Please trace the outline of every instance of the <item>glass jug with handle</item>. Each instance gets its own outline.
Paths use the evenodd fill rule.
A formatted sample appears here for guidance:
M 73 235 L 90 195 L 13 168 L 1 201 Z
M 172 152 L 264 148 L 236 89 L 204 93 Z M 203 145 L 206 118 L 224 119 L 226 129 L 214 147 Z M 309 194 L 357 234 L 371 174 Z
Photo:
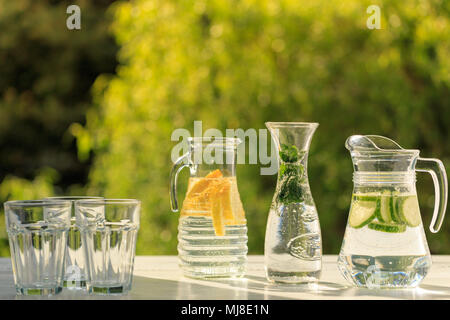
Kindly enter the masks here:
M 180 214 L 178 230 L 178 250 L 179 264 L 185 276 L 196 278 L 240 277 L 245 274 L 247 259 L 247 231 L 245 215 L 237 187 L 236 172 L 237 147 L 241 140 L 237 138 L 204 138 L 188 138 L 189 147 L 188 152 L 182 156 L 174 163 L 171 173 L 171 201 L 172 211 L 178 212 L 178 205 L 176 195 L 176 182 L 179 171 L 187 166 L 190 170 L 190 176 L 186 194 Z
M 345 279 L 358 287 L 379 288 L 404 288 L 417 286 L 427 274 L 431 265 L 431 258 L 424 231 L 415 186 L 417 170 L 430 173 L 433 179 L 435 190 L 435 206 L 430 228 L 433 234 L 440 230 L 446 210 L 448 185 L 445 169 L 441 161 L 437 159 L 419 158 L 419 150 L 405 150 L 392 140 L 385 137 L 373 135 L 353 135 L 346 140 L 346 148 L 350 151 L 354 168 L 353 180 L 354 187 L 348 221 L 337 265 Z

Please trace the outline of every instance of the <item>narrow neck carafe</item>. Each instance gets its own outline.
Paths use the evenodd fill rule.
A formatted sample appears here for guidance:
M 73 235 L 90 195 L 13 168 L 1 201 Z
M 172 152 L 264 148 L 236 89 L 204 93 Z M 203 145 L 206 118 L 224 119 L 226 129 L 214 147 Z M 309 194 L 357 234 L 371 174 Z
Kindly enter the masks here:
M 312 204 L 312 197 L 310 192 L 307 169 L 309 149 L 312 137 L 318 125 L 317 123 L 268 122 L 266 124 L 269 129 L 278 151 L 278 162 L 279 168 L 278 172 L 277 185 L 273 203 L 275 205 L 289 205 L 295 203 L 304 203 L 305 201 Z
M 279 170 L 276 188 L 270 210 L 267 225 L 265 241 L 265 260 L 266 276 L 270 282 L 290 283 L 314 282 L 319 279 L 321 272 L 321 257 L 322 253 L 320 225 L 316 209 L 309 186 L 307 170 L 308 152 L 313 134 L 317 127 L 317 123 L 266 122 L 266 124 L 277 147 Z

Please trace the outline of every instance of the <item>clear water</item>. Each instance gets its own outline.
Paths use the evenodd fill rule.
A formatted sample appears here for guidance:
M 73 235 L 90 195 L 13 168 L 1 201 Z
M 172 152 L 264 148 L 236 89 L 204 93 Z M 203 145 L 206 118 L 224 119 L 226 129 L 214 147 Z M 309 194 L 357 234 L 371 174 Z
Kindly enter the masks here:
M 245 274 L 247 261 L 247 254 L 248 250 L 247 245 L 247 229 L 246 225 L 225 226 L 225 236 L 216 236 L 215 234 L 211 217 L 191 216 L 181 216 L 179 221 L 178 234 L 178 242 L 179 264 L 185 275 L 189 277 L 200 278 L 241 277 Z
M 81 238 L 81 234 L 77 226 L 75 225 L 76 219 L 73 217 L 71 220 L 71 225 L 70 229 L 68 233 L 67 244 L 67 249 L 65 269 L 64 282 L 64 287 L 71 289 L 84 289 L 86 286 L 85 261 Z
M 95 229 L 83 228 L 81 233 L 83 242 L 84 249 L 86 253 L 86 269 L 89 280 L 87 284 L 87 288 L 90 293 L 103 294 L 120 294 L 125 293 L 131 289 L 135 252 L 137 233 L 138 229 L 125 223 L 115 222 L 105 222 L 103 226 L 97 225 Z
M 424 233 L 422 224 L 416 227 L 407 227 L 406 231 L 399 233 L 382 232 L 370 229 L 366 226 L 358 229 L 347 227 L 344 240 L 338 260 L 338 265 L 341 272 L 348 281 L 359 287 L 378 288 L 398 288 L 415 287 L 423 280 L 431 266 L 431 259 Z
M 34 224 L 22 225 L 20 228 L 8 230 L 10 248 L 16 288 L 17 294 L 30 295 L 50 295 L 59 293 L 62 289 L 63 285 L 63 280 L 64 264 L 67 236 L 67 230 L 58 228 L 50 227 L 45 223 L 32 223 Z
M 321 235 L 319 221 L 315 206 L 302 203 L 291 203 L 293 204 L 272 206 L 269 215 L 266 234 L 265 249 L 265 264 L 267 277 L 269 281 L 276 282 L 293 283 L 308 282 L 318 281 L 321 273 Z

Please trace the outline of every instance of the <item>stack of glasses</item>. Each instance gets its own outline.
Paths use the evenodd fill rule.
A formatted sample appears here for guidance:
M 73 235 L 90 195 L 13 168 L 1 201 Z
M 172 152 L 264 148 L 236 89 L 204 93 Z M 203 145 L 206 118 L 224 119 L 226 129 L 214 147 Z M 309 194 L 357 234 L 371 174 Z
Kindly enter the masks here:
M 86 290 L 91 294 L 125 294 L 131 289 L 137 233 L 139 227 L 140 201 L 132 199 L 106 199 L 99 197 L 53 197 L 41 200 L 9 201 L 4 204 L 7 230 L 9 239 L 16 292 L 22 295 L 53 295 L 61 292 L 63 288 L 79 290 Z

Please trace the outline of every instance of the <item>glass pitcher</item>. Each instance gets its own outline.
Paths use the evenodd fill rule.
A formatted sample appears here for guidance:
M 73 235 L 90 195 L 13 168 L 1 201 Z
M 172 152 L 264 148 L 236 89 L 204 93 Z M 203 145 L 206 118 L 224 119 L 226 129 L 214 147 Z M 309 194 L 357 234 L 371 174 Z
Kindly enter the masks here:
M 276 189 L 271 205 L 267 224 L 265 240 L 265 266 L 267 279 L 271 282 L 292 283 L 315 282 L 319 279 L 321 272 L 321 263 L 322 251 L 320 226 L 316 207 L 310 190 L 307 172 L 307 160 L 311 139 L 318 125 L 317 123 L 286 122 L 267 122 L 266 124 L 277 147 L 278 155 L 279 169 Z
M 431 264 L 431 258 L 422 223 L 415 185 L 417 171 L 429 172 L 432 176 L 435 189 L 435 206 L 430 229 L 434 234 L 440 229 L 445 213 L 447 201 L 447 179 L 445 169 L 440 160 L 419 158 L 419 150 L 405 150 L 389 138 L 373 135 L 353 135 L 346 140 L 346 148 L 350 151 L 354 168 L 353 180 L 354 186 L 350 211 L 344 238 L 338 261 L 339 270 L 348 281 L 359 287 L 378 288 L 404 288 L 417 286 L 427 274 Z
M 178 173 L 185 167 L 190 167 L 190 176 L 187 191 L 180 214 L 178 233 L 178 248 L 179 264 L 185 276 L 197 278 L 240 277 L 245 274 L 247 259 L 247 231 L 245 214 L 238 191 L 236 177 L 236 165 L 237 147 L 240 142 L 239 138 L 189 138 L 189 151 L 174 163 L 171 173 L 171 203 L 172 211 L 177 212 L 176 183 Z

